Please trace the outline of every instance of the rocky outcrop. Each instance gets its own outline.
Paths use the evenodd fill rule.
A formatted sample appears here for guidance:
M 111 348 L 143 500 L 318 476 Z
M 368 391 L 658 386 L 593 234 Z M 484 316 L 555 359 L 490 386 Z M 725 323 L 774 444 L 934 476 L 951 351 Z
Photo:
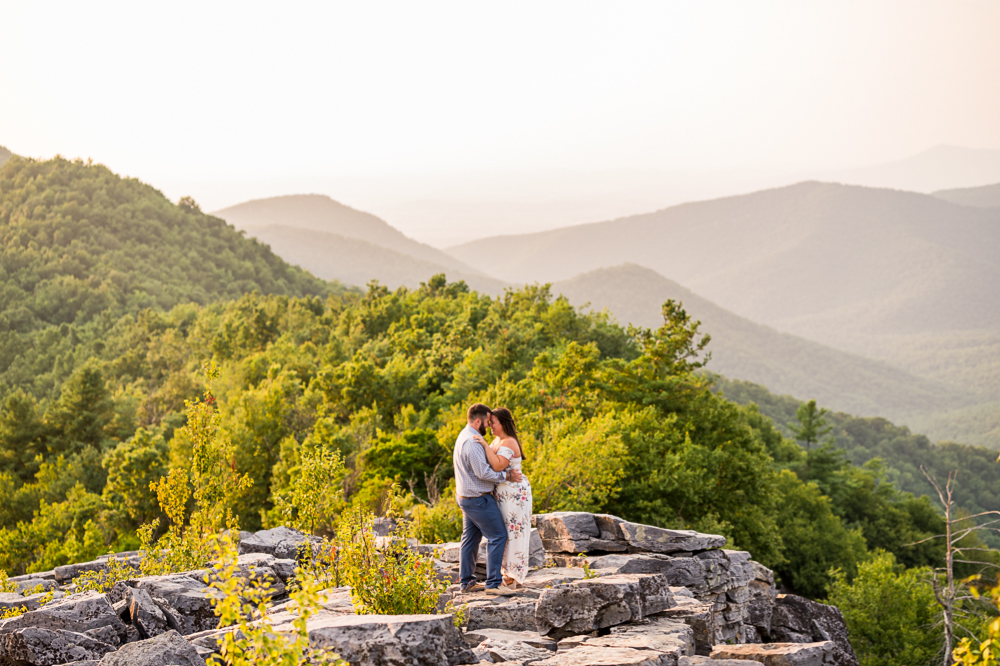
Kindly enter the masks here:
M 833 641 L 845 655 L 845 663 L 856 666 L 858 661 L 848 639 L 848 630 L 841 611 L 834 606 L 823 604 L 790 594 L 777 595 L 772 611 L 770 628 L 767 636 L 771 641 L 780 642 L 809 643 L 815 641 Z
M 499 595 L 461 592 L 456 584 L 439 599 L 439 611 L 453 605 L 463 617 L 464 636 L 447 614 L 414 616 L 357 616 L 347 587 L 323 591 L 320 611 L 307 622 L 311 644 L 342 654 L 352 665 L 463 664 L 480 661 L 555 666 L 599 665 L 726 666 L 753 661 L 777 666 L 857 666 L 843 618 L 836 608 L 791 595 L 777 595 L 773 573 L 744 552 L 724 549 L 722 536 L 634 524 L 611 515 L 563 512 L 534 516 L 532 567 L 522 588 Z M 0 607 L 25 607 L 29 612 L 0 622 L 0 664 L 73 664 L 77 666 L 203 665 L 232 627 L 219 628 L 212 604 L 215 592 L 206 581 L 216 574 L 212 569 L 129 579 L 116 584 L 108 593 L 73 593 L 75 586 L 58 587 L 70 572 L 69 568 L 17 581 L 22 590 L 33 590 L 32 581 L 53 588 L 52 595 L 0 596 Z M 265 621 L 275 633 L 293 632 L 295 616 L 289 609 L 286 592 L 295 575 L 298 556 L 317 545 L 317 540 L 285 527 L 242 534 L 237 576 L 268 582 L 273 605 Z M 432 560 L 438 578 L 457 581 L 460 544 L 419 545 L 409 546 Z M 106 559 L 75 566 L 75 571 L 95 571 L 106 564 Z
M 539 632 L 555 637 L 586 633 L 641 619 L 649 615 L 663 611 L 676 605 L 666 577 L 662 574 L 616 574 L 607 576 L 576 581 L 544 590 L 538 601 L 535 612 L 535 621 Z

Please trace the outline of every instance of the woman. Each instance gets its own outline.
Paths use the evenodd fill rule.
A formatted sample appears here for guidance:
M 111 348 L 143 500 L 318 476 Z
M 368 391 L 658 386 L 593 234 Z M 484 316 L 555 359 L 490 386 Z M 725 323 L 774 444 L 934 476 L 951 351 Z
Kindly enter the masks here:
M 520 483 L 502 482 L 496 486 L 494 494 L 508 532 L 508 538 L 503 559 L 502 570 L 505 585 L 511 587 L 522 584 L 528 574 L 532 507 L 531 487 L 528 478 L 524 477 Z M 525 458 L 513 417 L 508 409 L 502 407 L 493 409 L 488 424 L 495 438 L 491 445 L 479 436 L 475 439 L 483 446 L 491 467 L 498 472 L 509 468 L 521 471 L 521 465 Z

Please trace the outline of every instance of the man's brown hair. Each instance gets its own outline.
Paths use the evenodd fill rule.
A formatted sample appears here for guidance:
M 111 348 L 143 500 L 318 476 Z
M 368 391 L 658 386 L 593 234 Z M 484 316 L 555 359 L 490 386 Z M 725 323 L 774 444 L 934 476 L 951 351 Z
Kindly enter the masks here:
M 467 421 L 470 422 L 478 418 L 487 418 L 492 412 L 490 408 L 483 404 L 479 403 L 475 403 L 468 408 L 467 415 Z

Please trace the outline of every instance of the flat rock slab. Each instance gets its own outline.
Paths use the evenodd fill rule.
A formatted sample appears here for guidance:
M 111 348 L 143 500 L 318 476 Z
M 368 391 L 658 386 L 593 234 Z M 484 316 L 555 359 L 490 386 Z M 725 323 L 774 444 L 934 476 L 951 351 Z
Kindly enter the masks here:
M 469 606 L 466 611 L 466 619 L 468 631 L 474 631 L 486 629 L 500 629 L 517 632 L 534 630 L 536 626 L 536 603 L 529 601 L 513 601 L 501 604 Z
M 725 659 L 755 661 L 770 666 L 845 666 L 849 663 L 847 655 L 832 641 L 810 643 L 784 643 L 733 645 L 716 645 L 709 656 L 713 659 Z
M 103 627 L 111 627 L 124 641 L 126 628 L 105 595 L 95 592 L 88 592 L 69 596 L 18 616 L 0 621 L 0 633 L 6 633 L 29 627 L 35 628 L 66 631 L 80 633 Z
M 15 608 L 19 608 L 23 607 L 27 610 L 34 610 L 40 607 L 38 599 L 39 595 L 29 601 L 29 597 L 26 597 L 21 594 L 20 593 L 0 593 L 0 612 Z
M 533 631 L 518 631 L 498 629 L 480 629 L 478 630 L 465 632 L 464 637 L 469 647 L 474 647 L 488 639 L 497 643 L 510 642 L 520 642 L 536 648 L 547 650 L 553 652 L 557 650 L 557 642 Z
M 655 651 L 674 655 L 676 659 L 683 655 L 692 655 L 696 652 L 692 627 L 680 621 L 656 616 L 611 628 L 608 634 L 601 636 L 581 636 L 578 646 L 630 648 Z
M 690 552 L 722 548 L 725 544 L 725 536 L 705 534 L 687 530 L 672 530 L 622 521 L 618 525 L 622 531 L 626 540 L 636 550 L 659 553 Z
M 675 601 L 666 578 L 663 574 L 619 574 L 617 575 L 581 580 L 547 589 L 542 594 L 536 607 L 535 620 L 539 632 L 558 638 L 569 635 L 586 633 L 640 619 L 648 615 L 674 607 Z
M 240 554 L 257 553 L 263 553 L 271 555 L 279 559 L 289 559 L 298 560 L 306 544 L 319 545 L 322 540 L 295 530 L 282 526 L 267 530 L 262 530 L 241 540 L 239 548 Z
M 679 658 L 677 666 L 746 666 L 746 660 L 720 659 L 714 659 L 704 656 L 684 656 Z
M 583 579 L 585 573 L 582 568 L 570 567 L 548 567 L 529 572 L 523 584 L 527 588 L 544 588 L 572 582 Z
M 117 651 L 106 655 L 100 660 L 100 666 L 205 666 L 205 661 L 198 653 L 195 647 L 175 631 L 172 630 L 153 638 L 132 643 L 126 644 Z
M 328 649 L 337 653 L 353 666 L 401 666 L 415 664 L 439 664 L 451 666 L 477 663 L 477 658 L 467 646 L 460 632 L 454 625 L 450 615 L 363 615 L 343 616 L 325 614 L 309 620 L 308 627 L 310 641 L 313 646 Z
M 676 666 L 677 657 L 654 651 L 626 648 L 582 646 L 565 651 L 558 652 L 553 656 L 543 660 L 531 662 L 532 666 Z
M 0 634 L 0 663 L 22 666 L 53 666 L 69 662 L 92 659 L 99 659 L 107 653 L 115 650 L 115 646 L 101 642 L 83 634 L 69 631 L 27 627 Z
M 213 597 L 218 597 L 220 593 L 209 588 L 206 583 L 197 581 L 193 577 L 183 574 L 147 577 L 136 580 L 136 588 L 147 592 L 165 614 L 169 626 L 186 635 L 214 628 L 218 625 L 218 619 L 215 615 L 211 601 Z
M 474 648 L 477 652 L 485 650 L 493 662 L 514 662 L 520 664 L 527 664 L 546 659 L 552 656 L 555 651 L 544 648 L 539 648 L 520 641 L 506 641 L 497 639 L 487 638 Z

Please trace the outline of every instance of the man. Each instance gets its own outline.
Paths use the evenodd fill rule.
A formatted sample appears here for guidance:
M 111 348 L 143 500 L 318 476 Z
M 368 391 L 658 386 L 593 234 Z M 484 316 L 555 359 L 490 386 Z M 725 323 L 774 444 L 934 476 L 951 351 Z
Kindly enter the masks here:
M 487 593 L 501 594 L 514 591 L 502 586 L 501 567 L 507 539 L 507 530 L 495 499 L 492 494 L 496 484 L 508 480 L 519 483 L 523 476 L 516 470 L 498 472 L 492 469 L 481 444 L 472 439 L 477 435 L 485 437 L 487 423 L 492 410 L 482 404 L 477 403 L 468 408 L 467 423 L 457 438 L 453 455 L 457 501 L 463 513 L 463 530 L 460 555 L 460 583 L 463 593 L 484 589 L 476 583 L 475 570 L 480 542 L 484 535 L 487 539 L 487 576 L 485 587 Z

